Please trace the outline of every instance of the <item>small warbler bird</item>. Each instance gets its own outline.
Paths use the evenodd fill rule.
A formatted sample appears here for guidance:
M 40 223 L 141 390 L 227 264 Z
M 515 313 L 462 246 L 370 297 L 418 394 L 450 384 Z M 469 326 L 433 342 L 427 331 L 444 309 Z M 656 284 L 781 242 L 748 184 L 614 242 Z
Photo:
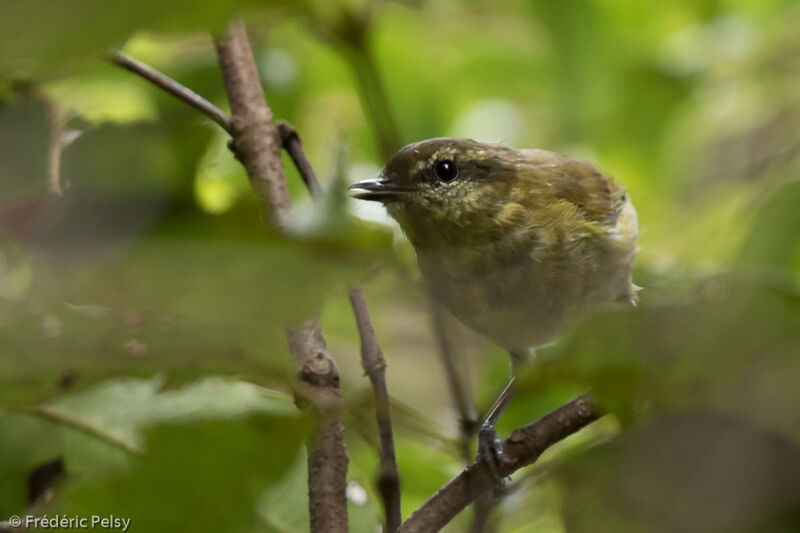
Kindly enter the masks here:
M 611 301 L 635 302 L 635 290 L 630 276 L 638 234 L 637 215 L 623 185 L 589 163 L 545 150 L 516 150 L 504 145 L 457 138 L 436 138 L 407 145 L 391 157 L 378 178 L 352 184 L 351 194 L 358 199 L 380 201 L 401 227 L 415 249 L 422 275 L 433 297 L 462 322 L 509 351 L 515 363 L 525 359 L 532 349 L 552 341 L 568 322 L 589 309 Z M 509 386 L 495 405 L 482 429 L 479 453 L 496 455 L 494 424 L 514 392 Z

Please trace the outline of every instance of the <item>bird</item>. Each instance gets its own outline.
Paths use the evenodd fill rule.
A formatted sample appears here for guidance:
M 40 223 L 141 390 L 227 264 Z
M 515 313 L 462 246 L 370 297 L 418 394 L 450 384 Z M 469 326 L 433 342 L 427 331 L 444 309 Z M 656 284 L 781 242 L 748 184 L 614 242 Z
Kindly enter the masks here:
M 464 138 L 440 137 L 409 144 L 390 157 L 377 178 L 360 181 L 350 186 L 351 197 L 382 203 L 413 245 L 423 280 L 434 300 L 449 310 L 460 321 L 510 353 L 513 372 L 531 358 L 536 348 L 553 342 L 572 321 L 613 301 L 635 304 L 638 287 L 631 281 L 639 231 L 636 211 L 624 185 L 586 161 L 542 149 L 516 149 L 500 143 L 486 143 Z M 478 454 L 496 475 L 501 452 L 494 425 L 514 395 L 513 376 L 480 427 Z

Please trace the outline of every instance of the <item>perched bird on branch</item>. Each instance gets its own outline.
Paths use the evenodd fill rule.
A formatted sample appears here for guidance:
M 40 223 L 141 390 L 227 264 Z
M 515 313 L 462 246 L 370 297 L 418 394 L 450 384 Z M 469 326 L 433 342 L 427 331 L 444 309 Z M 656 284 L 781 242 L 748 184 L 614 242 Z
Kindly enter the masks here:
M 635 302 L 635 289 L 630 276 L 638 234 L 637 215 L 623 185 L 588 163 L 545 150 L 518 150 L 502 145 L 457 138 L 436 138 L 408 145 L 391 157 L 378 178 L 352 184 L 351 193 L 355 198 L 382 202 L 415 248 L 421 272 L 434 298 L 465 324 L 509 351 L 515 365 L 528 358 L 534 348 L 552 341 L 572 319 L 599 305 L 613 301 Z M 513 379 L 495 404 L 479 433 L 479 453 L 497 473 L 498 449 L 494 425 L 513 395 Z

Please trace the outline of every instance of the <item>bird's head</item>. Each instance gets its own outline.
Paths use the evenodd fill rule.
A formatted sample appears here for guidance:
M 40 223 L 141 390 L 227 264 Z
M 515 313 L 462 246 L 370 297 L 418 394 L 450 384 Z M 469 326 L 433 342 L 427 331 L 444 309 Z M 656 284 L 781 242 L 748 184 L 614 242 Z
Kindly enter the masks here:
M 353 184 L 349 189 L 355 198 L 382 202 L 391 216 L 396 219 L 415 246 L 462 245 L 483 241 L 499 230 L 498 224 L 519 180 L 517 175 L 522 161 L 518 151 L 500 144 L 480 143 L 470 139 L 452 138 L 436 138 L 411 144 L 401 149 L 390 158 L 379 177 Z

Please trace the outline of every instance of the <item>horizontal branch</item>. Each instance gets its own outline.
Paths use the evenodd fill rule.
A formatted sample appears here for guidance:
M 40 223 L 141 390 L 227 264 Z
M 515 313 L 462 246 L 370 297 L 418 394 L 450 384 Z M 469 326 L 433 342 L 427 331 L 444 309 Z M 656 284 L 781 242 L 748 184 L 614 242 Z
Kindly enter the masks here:
M 573 400 L 535 421 L 517 429 L 501 443 L 501 458 L 499 464 L 499 473 L 503 476 L 508 476 L 523 467 L 534 463 L 547 448 L 581 429 L 598 418 L 600 414 L 595 402 L 588 396 L 584 395 Z M 432 496 L 405 521 L 398 530 L 398 533 L 428 533 L 438 531 L 443 527 L 468 505 L 495 487 L 496 482 L 486 464 L 476 461 Z
M 148 80 L 206 115 L 228 132 L 232 129 L 231 120 L 225 112 L 195 92 L 146 64 L 139 61 L 118 50 L 112 54 L 111 59 L 112 63 L 128 70 Z

